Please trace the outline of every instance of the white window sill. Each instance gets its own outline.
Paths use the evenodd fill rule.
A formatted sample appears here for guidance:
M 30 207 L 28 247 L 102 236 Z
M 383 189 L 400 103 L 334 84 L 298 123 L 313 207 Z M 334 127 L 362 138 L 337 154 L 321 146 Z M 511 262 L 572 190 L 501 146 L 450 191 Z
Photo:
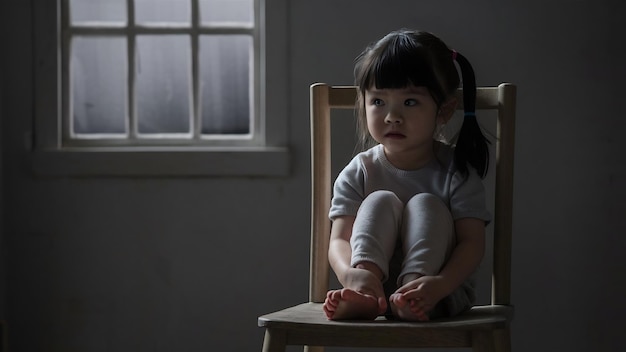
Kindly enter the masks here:
M 289 150 L 284 147 L 234 148 L 195 148 L 189 147 L 169 148 L 92 148 L 30 151 L 31 166 L 35 174 L 42 176 L 73 177 L 206 177 L 216 176 L 218 177 L 235 176 L 280 177 L 289 175 Z

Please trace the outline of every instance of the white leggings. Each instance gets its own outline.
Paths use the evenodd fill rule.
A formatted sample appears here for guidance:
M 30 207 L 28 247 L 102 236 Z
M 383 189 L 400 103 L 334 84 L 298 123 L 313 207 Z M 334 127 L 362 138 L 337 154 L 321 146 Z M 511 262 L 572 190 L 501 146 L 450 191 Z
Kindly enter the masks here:
M 426 193 L 417 194 L 408 201 L 406 205 L 391 191 L 376 191 L 367 196 L 359 208 L 353 227 L 351 239 L 352 254 L 351 265 L 355 266 L 365 261 L 374 263 L 382 270 L 385 282 L 390 276 L 389 265 L 395 250 L 397 241 L 400 240 L 402 248 L 402 263 L 398 273 L 394 272 L 392 276 L 398 275 L 396 286 L 389 282 L 385 284 L 385 290 L 388 294 L 394 291 L 393 286 L 398 287 L 407 283 L 422 275 L 437 275 L 448 259 L 456 243 L 456 239 L 453 219 L 447 207 L 437 196 Z M 456 315 L 470 308 L 475 303 L 474 280 L 470 278 L 447 297 L 440 301 L 430 314 L 431 318 Z
M 400 240 L 402 245 L 403 261 L 397 282 L 398 287 L 423 275 L 435 275 L 439 273 L 455 245 L 455 235 L 453 219 L 447 207 L 437 196 L 426 193 L 421 193 L 414 196 L 405 204 L 391 191 L 377 191 L 370 194 L 362 203 L 357 213 L 352 232 L 351 240 L 352 254 L 351 265 L 355 266 L 363 262 L 371 262 L 375 264 L 382 270 L 385 282 L 389 277 L 389 265 L 397 240 Z

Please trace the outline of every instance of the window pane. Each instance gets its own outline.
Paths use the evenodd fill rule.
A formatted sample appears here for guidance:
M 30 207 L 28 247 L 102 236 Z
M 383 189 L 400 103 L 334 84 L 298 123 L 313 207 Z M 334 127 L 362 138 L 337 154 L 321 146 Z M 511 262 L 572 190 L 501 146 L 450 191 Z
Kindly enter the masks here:
M 201 36 L 200 41 L 200 61 L 202 128 L 201 133 L 206 134 L 246 134 L 251 133 L 250 126 L 251 116 L 250 88 L 252 84 L 251 77 L 251 63 L 252 37 L 243 35 L 216 35 L 214 36 Z
M 179 35 L 172 35 L 152 36 L 145 35 L 137 37 L 136 82 L 137 95 L 138 133 L 188 133 L 190 129 L 191 74 L 190 41 L 189 36 Z
M 75 37 L 72 42 L 71 63 L 70 69 L 71 81 L 72 115 L 73 133 L 82 134 L 113 133 L 126 133 L 127 81 L 127 47 L 125 38 L 99 37 Z
M 136 23 L 164 22 L 177 22 L 190 23 L 190 17 L 191 11 L 190 4 L 190 0 L 135 0 Z
M 70 0 L 71 18 L 72 23 L 81 22 L 117 22 L 126 23 L 126 0 Z
M 200 14 L 202 23 L 229 22 L 233 22 L 249 24 L 253 24 L 253 0 L 200 0 Z

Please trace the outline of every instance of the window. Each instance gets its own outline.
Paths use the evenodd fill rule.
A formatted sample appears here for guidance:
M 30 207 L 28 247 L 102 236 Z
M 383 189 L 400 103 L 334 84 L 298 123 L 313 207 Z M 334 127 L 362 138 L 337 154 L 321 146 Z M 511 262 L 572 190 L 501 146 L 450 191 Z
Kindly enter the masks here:
M 37 91 L 33 157 L 36 170 L 43 173 L 114 175 L 280 175 L 287 172 L 286 128 L 285 95 L 286 0 L 59 0 L 36 2 L 34 11 Z M 273 84 L 266 80 L 271 75 Z

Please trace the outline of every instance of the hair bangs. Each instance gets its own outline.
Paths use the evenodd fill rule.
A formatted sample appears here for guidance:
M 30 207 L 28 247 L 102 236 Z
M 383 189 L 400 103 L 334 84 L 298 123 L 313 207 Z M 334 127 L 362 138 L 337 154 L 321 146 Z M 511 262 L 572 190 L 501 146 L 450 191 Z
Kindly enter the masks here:
M 377 89 L 394 89 L 405 88 L 409 86 L 426 87 L 439 105 L 442 95 L 442 88 L 433 69 L 432 59 L 425 47 L 407 35 L 397 35 L 384 42 L 386 44 L 371 48 L 368 57 L 361 57 L 361 64 L 355 73 L 356 83 L 363 90 L 373 87 Z

